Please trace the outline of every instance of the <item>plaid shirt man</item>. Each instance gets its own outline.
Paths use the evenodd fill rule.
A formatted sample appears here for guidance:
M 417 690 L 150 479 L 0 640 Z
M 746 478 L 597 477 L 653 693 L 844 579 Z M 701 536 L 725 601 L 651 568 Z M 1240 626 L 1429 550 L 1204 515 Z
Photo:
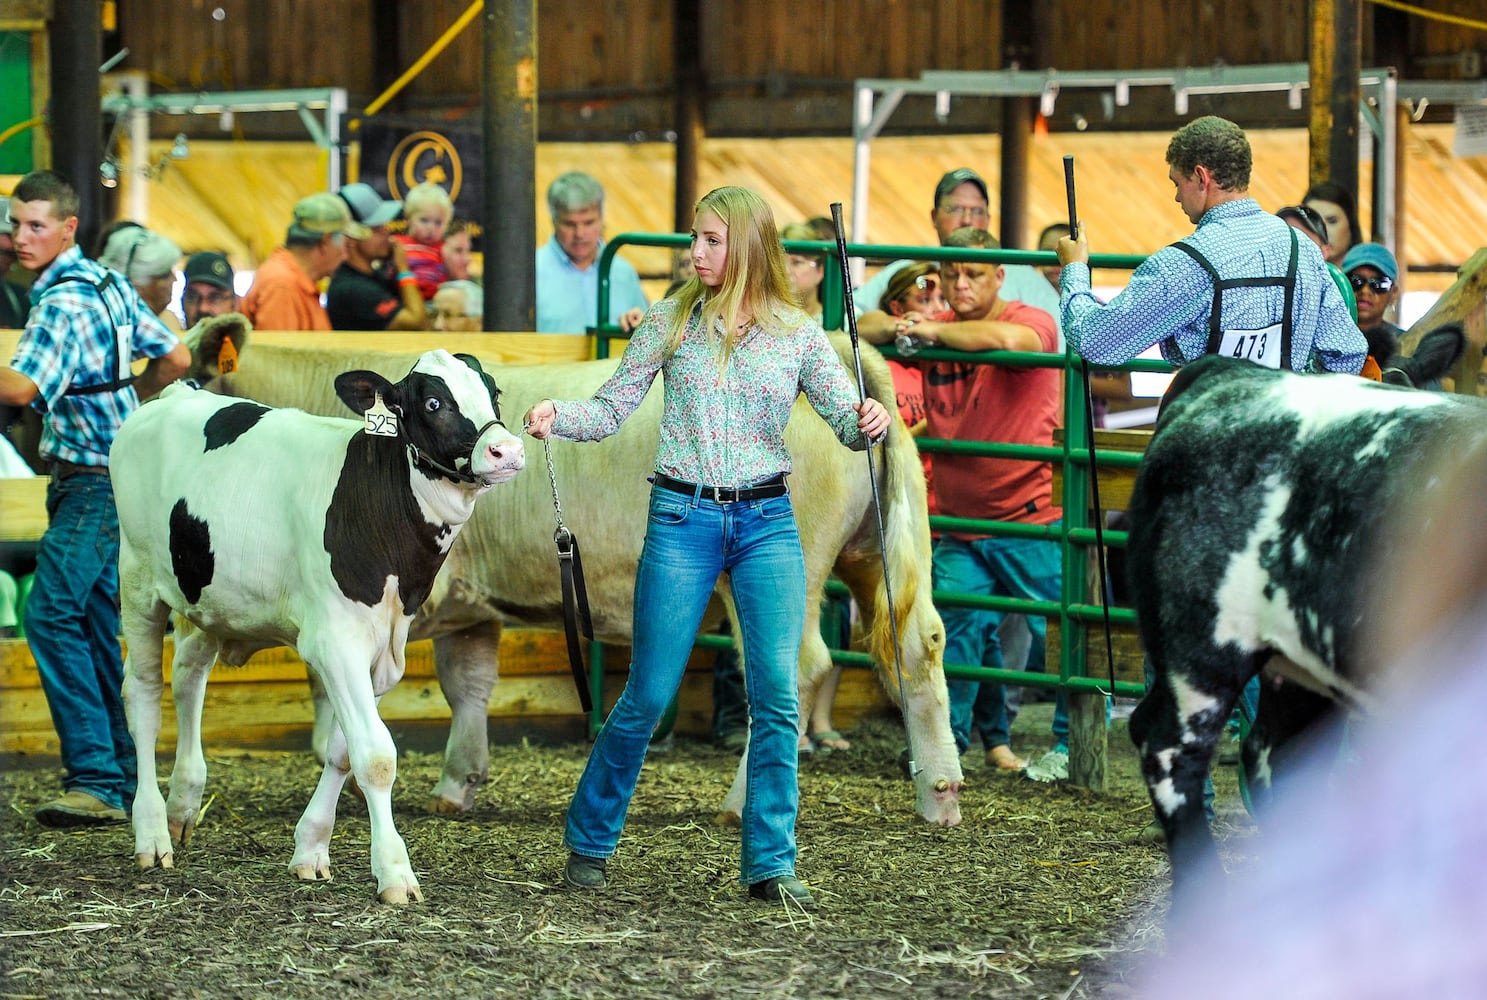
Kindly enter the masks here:
M 89 259 L 75 246 L 66 250 L 41 274 L 31 290 L 32 309 L 11 366 L 35 383 L 40 393 L 33 405 L 48 413 L 39 450 L 43 458 L 105 468 L 113 438 L 122 421 L 140 404 L 134 388 L 127 385 L 112 391 L 85 391 L 128 378 L 130 361 L 167 354 L 178 341 L 141 300 L 129 281 Z

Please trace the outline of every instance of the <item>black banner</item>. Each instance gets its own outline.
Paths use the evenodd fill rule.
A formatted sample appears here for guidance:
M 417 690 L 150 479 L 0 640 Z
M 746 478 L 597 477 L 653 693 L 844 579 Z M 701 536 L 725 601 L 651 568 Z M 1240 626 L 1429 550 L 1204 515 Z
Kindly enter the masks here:
M 363 121 L 356 135 L 360 143 L 360 166 L 357 180 L 371 185 L 385 197 L 401 201 L 413 186 L 427 181 L 439 184 L 449 193 L 454 206 L 454 218 L 469 221 L 474 248 L 479 251 L 483 229 L 481 133 L 479 129 L 456 124 L 379 117 Z M 389 225 L 390 230 L 400 233 L 406 224 L 400 218 Z

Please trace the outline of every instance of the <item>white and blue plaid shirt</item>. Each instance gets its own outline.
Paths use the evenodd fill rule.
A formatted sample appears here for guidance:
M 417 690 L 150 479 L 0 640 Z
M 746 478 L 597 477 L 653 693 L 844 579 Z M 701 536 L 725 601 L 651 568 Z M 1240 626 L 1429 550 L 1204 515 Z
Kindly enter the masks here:
M 36 384 L 40 393 L 32 405 L 46 415 L 40 447 L 42 458 L 106 468 L 109 450 L 121 423 L 140 403 L 133 387 L 68 396 L 68 390 L 110 383 L 129 375 L 129 361 L 165 355 L 179 342 L 144 303 L 124 277 L 83 256 L 77 246 L 64 251 L 43 271 L 31 289 L 31 312 L 10 366 Z
M 1164 358 L 1178 366 L 1207 353 L 1214 292 L 1213 280 L 1189 254 L 1169 245 L 1149 257 L 1133 272 L 1129 285 L 1108 304 L 1101 304 L 1092 293 L 1090 268 L 1077 262 L 1063 268 L 1061 279 L 1063 333 L 1071 349 L 1093 363 L 1121 365 L 1154 344 L 1161 344 Z M 1352 320 L 1316 246 L 1305 238 L 1299 240 L 1290 364 L 1293 370 L 1359 373 L 1367 353 L 1367 342 Z M 1184 241 L 1199 251 L 1223 278 L 1282 277 L 1287 273 L 1292 243 L 1288 223 L 1262 210 L 1254 199 L 1245 198 L 1216 206 L 1205 213 L 1193 235 Z M 1224 293 L 1223 324 L 1242 329 L 1259 329 L 1281 322 L 1284 309 L 1283 287 L 1232 288 Z

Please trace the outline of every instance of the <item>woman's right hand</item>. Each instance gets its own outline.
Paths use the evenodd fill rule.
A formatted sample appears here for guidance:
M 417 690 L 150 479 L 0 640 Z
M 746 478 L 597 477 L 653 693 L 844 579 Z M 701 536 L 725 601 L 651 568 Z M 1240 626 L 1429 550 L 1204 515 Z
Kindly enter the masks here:
M 546 439 L 549 435 L 556 416 L 556 410 L 553 401 L 549 399 L 544 399 L 527 411 L 523 419 L 524 430 L 539 440 Z

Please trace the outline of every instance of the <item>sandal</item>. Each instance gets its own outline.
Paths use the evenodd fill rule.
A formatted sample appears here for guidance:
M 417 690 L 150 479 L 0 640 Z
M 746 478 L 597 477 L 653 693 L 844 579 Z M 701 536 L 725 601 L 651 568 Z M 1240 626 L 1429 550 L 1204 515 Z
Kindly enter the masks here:
M 816 751 L 825 754 L 844 751 L 851 749 L 851 744 L 838 730 L 830 729 L 811 734 L 810 741 Z

